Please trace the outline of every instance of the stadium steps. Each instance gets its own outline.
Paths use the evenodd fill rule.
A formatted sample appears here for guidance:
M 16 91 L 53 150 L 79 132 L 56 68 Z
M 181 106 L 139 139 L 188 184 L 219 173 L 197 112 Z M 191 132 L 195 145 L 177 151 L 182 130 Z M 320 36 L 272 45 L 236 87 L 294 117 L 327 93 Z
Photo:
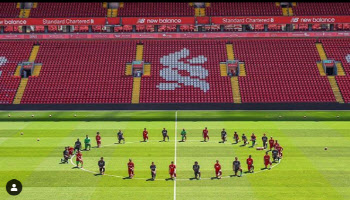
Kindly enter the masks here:
M 120 2 L 119 5 L 120 8 L 123 8 L 124 6 L 124 2 Z
M 139 103 L 140 95 L 140 89 L 141 77 L 134 77 L 133 79 L 133 83 L 132 98 L 132 102 L 133 104 L 137 104 Z
M 317 65 L 319 71 L 321 76 L 326 76 L 325 72 L 323 68 L 322 62 L 318 62 Z
M 232 78 L 231 76 L 231 84 L 233 97 L 234 103 L 242 103 L 241 100 L 241 98 L 239 86 L 238 78 L 237 76 L 233 76 Z
M 39 45 L 34 45 L 32 50 L 28 61 L 30 62 L 34 62 L 37 56 L 39 49 Z
M 132 64 L 127 64 L 126 66 L 125 75 L 130 76 L 132 75 Z
M 296 6 L 297 4 L 297 2 L 292 2 L 292 6 Z
M 34 66 L 34 70 L 32 76 L 39 76 L 42 66 L 41 63 L 40 65 L 36 65 Z
M 220 72 L 221 76 L 227 76 L 227 65 L 224 63 L 220 63 Z
M 196 17 L 205 16 L 205 8 L 195 8 L 195 15 Z
M 37 8 L 38 3 L 36 1 L 35 3 L 34 1 L 32 9 L 33 8 Z
M 143 46 L 144 45 L 140 44 L 138 46 L 137 44 L 136 53 L 136 60 L 138 61 L 142 61 L 143 57 Z
M 283 17 L 284 16 L 289 16 L 288 11 L 289 11 L 288 8 L 282 8 Z
M 226 46 L 227 56 L 228 60 L 234 60 L 234 58 L 233 45 L 231 44 L 226 44 Z
M 246 76 L 245 64 L 243 63 L 239 63 L 239 76 Z
M 21 2 L 17 2 L 16 7 L 17 8 L 19 9 L 21 4 L 19 3 Z
M 316 43 L 316 47 L 322 61 L 323 60 L 327 60 L 327 57 L 323 47 L 322 43 Z
M 293 12 L 292 7 L 289 7 L 288 10 L 289 16 L 293 16 Z
M 190 1 L 189 6 L 193 6 L 194 5 L 192 1 L 191 3 Z
M 280 2 L 275 2 L 276 6 L 279 7 L 280 7 Z
M 341 62 L 336 62 L 337 71 L 337 75 L 340 76 L 345 76 L 345 73 Z
M 210 7 L 210 2 L 206 2 L 205 5 L 205 7 Z
M 20 73 L 21 67 L 19 64 L 17 67 L 14 75 L 16 76 L 20 76 Z
M 144 74 L 142 75 L 146 76 L 150 76 L 151 74 L 150 75 L 151 71 L 151 64 L 144 64 Z
M 117 17 L 118 9 L 108 9 L 107 12 L 107 17 Z
M 30 14 L 30 9 L 22 9 L 21 8 L 19 17 L 22 18 L 28 18 Z
M 344 103 L 344 101 L 342 95 L 340 91 L 337 83 L 335 79 L 335 76 L 328 76 L 328 79 L 332 89 L 337 102 L 340 103 Z
M 18 88 L 14 99 L 13 104 L 20 104 L 22 98 L 28 81 L 28 78 L 22 78 L 20 84 Z
M 102 2 L 103 8 L 107 8 L 108 2 L 104 2 L 103 3 Z

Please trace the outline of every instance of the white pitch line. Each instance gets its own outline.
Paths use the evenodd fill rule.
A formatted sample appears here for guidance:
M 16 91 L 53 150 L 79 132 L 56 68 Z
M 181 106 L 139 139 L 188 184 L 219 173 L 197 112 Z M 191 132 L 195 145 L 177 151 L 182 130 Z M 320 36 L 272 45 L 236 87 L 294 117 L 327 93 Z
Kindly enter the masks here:
M 175 135 L 174 139 L 176 140 L 174 140 L 175 146 L 175 153 L 174 158 L 175 156 L 174 160 L 175 159 L 174 161 L 176 166 L 177 154 L 177 110 L 175 113 Z M 176 179 L 175 177 L 174 184 L 174 200 L 176 200 Z

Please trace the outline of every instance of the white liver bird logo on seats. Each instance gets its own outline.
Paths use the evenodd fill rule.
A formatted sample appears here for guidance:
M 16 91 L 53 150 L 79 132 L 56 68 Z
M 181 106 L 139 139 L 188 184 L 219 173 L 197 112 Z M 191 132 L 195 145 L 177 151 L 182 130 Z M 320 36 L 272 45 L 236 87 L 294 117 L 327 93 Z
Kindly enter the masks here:
M 0 78 L 2 73 L 1 66 L 6 64 L 8 60 L 7 61 L 6 57 L 1 56 L 0 59 Z
M 209 89 L 209 83 L 205 81 L 205 78 L 208 77 L 208 70 L 201 66 L 200 64 L 204 64 L 207 60 L 206 56 L 201 55 L 188 60 L 189 64 L 179 60 L 189 56 L 190 52 L 188 49 L 184 48 L 182 50 L 162 57 L 160 59 L 161 64 L 167 67 L 160 70 L 160 76 L 168 82 L 162 83 L 156 86 L 161 90 L 174 90 L 177 88 L 181 88 L 181 83 L 185 86 L 192 86 L 200 89 L 206 93 Z M 183 70 L 187 71 L 190 75 L 186 76 L 181 75 L 178 70 Z

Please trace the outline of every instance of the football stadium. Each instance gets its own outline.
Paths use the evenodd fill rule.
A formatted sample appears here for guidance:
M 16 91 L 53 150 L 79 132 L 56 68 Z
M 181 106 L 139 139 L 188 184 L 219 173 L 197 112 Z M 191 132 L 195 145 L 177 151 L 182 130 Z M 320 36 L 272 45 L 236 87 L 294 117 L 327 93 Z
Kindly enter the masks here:
M 0 184 L 0 199 L 58 200 L 77 199 L 218 199 L 261 200 L 277 198 L 298 200 L 309 199 L 350 199 L 350 60 L 350 3 L 324 2 L 0 2 Z

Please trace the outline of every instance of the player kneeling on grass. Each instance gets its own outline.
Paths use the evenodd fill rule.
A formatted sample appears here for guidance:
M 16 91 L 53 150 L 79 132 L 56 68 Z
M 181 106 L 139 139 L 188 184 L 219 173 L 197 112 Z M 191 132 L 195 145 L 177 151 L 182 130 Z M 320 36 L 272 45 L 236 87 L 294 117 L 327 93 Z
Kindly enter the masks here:
M 201 178 L 200 165 L 199 166 L 197 161 L 196 160 L 193 166 L 194 174 L 196 179 L 198 179 L 198 175 L 200 180 Z
M 219 160 L 216 160 L 216 164 L 214 165 L 216 177 L 217 179 L 221 179 L 222 176 L 221 165 L 219 164 Z
M 76 163 L 77 167 L 76 165 L 77 169 L 79 167 L 79 163 L 81 163 L 81 168 L 83 168 L 83 163 L 82 154 L 80 150 L 79 149 L 76 155 Z
M 244 133 L 243 135 L 242 133 L 242 139 L 244 143 L 243 145 L 245 146 L 248 142 L 247 143 L 247 138 Z
M 270 160 L 270 155 L 269 157 L 268 152 L 266 152 L 266 155 L 264 157 L 264 161 L 265 169 L 267 169 L 267 166 L 270 165 L 270 167 L 268 168 L 270 171 L 272 164 L 272 162 Z
M 96 136 L 97 148 L 100 148 L 101 144 L 101 137 L 99 132 L 97 132 Z
M 162 134 L 163 138 L 163 142 L 165 142 L 165 138 L 167 138 L 168 139 L 168 143 L 169 141 L 168 131 L 164 128 L 163 127 Z
M 249 158 L 247 160 L 248 170 L 250 173 L 254 173 L 253 158 L 252 160 L 251 155 L 249 155 Z
M 172 161 L 170 165 L 169 166 L 169 174 L 171 179 L 177 178 L 176 177 L 176 166 L 173 161 Z
M 283 155 L 282 153 L 283 149 L 282 146 L 278 145 L 276 148 L 277 152 L 278 150 L 278 155 L 281 160 Z
M 148 132 L 145 127 L 143 133 L 143 138 L 144 142 L 148 141 Z
M 272 157 L 274 162 L 277 160 L 278 163 L 280 159 L 278 150 L 274 149 L 273 151 L 272 149 Z
M 223 143 L 228 140 L 226 140 L 227 136 L 227 133 L 224 128 L 221 132 L 221 136 L 222 142 Z
M 132 179 L 134 175 L 134 162 L 133 164 L 132 159 L 129 159 L 129 161 L 127 165 L 128 166 L 128 170 L 129 178 Z
M 156 176 L 156 166 L 153 161 L 150 166 L 152 180 L 155 180 Z
M 102 156 L 98 162 L 99 170 L 101 175 L 104 175 L 105 169 L 105 160 L 104 162 L 103 158 Z
M 234 137 L 233 138 L 236 143 L 236 145 L 239 141 L 239 137 L 237 133 L 238 132 L 234 132 Z
M 242 171 L 240 161 L 239 162 L 237 157 L 235 157 L 235 161 L 233 161 L 233 171 L 235 172 L 235 176 L 237 176 L 237 172 L 240 171 L 240 178 L 242 175 Z
M 89 152 L 91 149 L 91 140 L 88 136 L 87 134 L 86 137 L 84 141 L 85 147 L 85 151 L 87 151 L 87 147 L 89 147 Z
M 75 143 L 74 149 L 74 153 L 75 155 L 76 151 L 80 151 L 81 149 L 81 142 L 79 141 L 79 137 Z
M 255 137 L 254 133 L 252 133 L 251 138 L 252 143 L 252 147 L 254 147 L 256 142 L 256 135 Z
M 184 142 L 188 139 L 187 138 L 186 134 L 187 134 L 184 128 L 181 133 L 182 139 L 181 141 Z
M 124 139 L 123 134 L 121 130 L 119 130 L 118 134 L 117 132 L 118 137 L 118 141 L 119 145 L 121 142 L 121 140 L 123 140 L 123 144 L 125 144 L 125 137 Z
M 65 147 L 65 150 L 63 152 L 63 159 L 61 159 L 61 163 L 67 163 L 68 165 L 69 153 L 68 147 Z
M 264 134 L 262 138 L 264 150 L 265 149 L 267 148 L 267 141 L 268 139 L 265 133 Z

